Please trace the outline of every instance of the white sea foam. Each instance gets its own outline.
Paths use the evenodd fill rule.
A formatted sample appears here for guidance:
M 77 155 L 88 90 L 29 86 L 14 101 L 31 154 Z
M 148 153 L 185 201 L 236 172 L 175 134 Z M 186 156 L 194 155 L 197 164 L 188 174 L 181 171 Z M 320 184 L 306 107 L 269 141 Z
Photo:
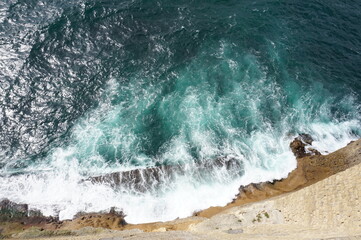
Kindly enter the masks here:
M 13 201 L 27 203 L 33 208 L 38 208 L 46 215 L 59 215 L 60 219 L 72 218 L 74 214 L 80 211 L 90 212 L 107 210 L 113 206 L 124 210 L 127 215 L 126 221 L 134 223 L 171 220 L 176 218 L 189 216 L 196 210 L 204 209 L 210 206 L 217 206 L 224 205 L 234 197 L 240 185 L 245 185 L 252 182 L 259 182 L 286 177 L 289 172 L 296 167 L 296 162 L 288 147 L 291 137 L 285 138 L 275 138 L 271 133 L 256 133 L 251 138 L 250 146 L 241 145 L 229 146 L 226 151 L 244 162 L 245 175 L 235 179 L 227 179 L 227 172 L 223 169 L 211 177 L 217 178 L 207 184 L 193 180 L 191 175 L 179 176 L 176 181 L 169 184 L 167 189 L 160 189 L 159 194 L 143 193 L 136 194 L 116 191 L 106 184 L 93 184 L 87 181 L 81 182 L 85 176 L 79 173 L 85 171 L 74 154 L 75 148 L 59 149 L 53 152 L 49 165 L 37 166 L 37 174 L 26 174 L 0 178 L 0 198 L 6 197 Z M 351 128 L 357 125 L 356 121 L 325 124 L 312 124 L 310 129 L 314 129 L 315 147 L 324 152 L 330 152 L 354 139 L 349 133 Z M 181 147 L 181 143 L 175 142 L 171 150 L 177 156 L 189 154 Z M 240 149 L 248 147 L 252 149 L 248 156 L 243 155 Z
M 312 136 L 315 141 L 311 144 L 323 154 L 326 154 L 335 151 L 340 148 L 346 146 L 349 142 L 357 139 L 357 137 L 351 132 L 355 129 L 359 129 L 360 122 L 356 120 L 347 121 L 327 124 L 323 123 L 314 123 L 310 125 L 311 133 L 312 131 Z
M 287 108 L 286 98 L 279 85 L 267 77 L 255 56 L 249 55 L 234 60 L 224 55 L 230 52 L 226 42 L 222 42 L 217 58 L 224 59 L 231 71 L 224 71 L 230 74 L 222 93 L 216 96 L 220 88 L 217 83 L 209 83 L 208 79 L 201 78 L 208 75 L 197 70 L 203 67 L 196 64 L 192 68 L 176 74 L 174 84 L 178 90 L 163 96 L 163 83 L 154 84 L 142 79 L 132 79 L 121 85 L 115 79 L 111 79 L 98 108 L 85 114 L 71 130 L 69 145 L 53 149 L 46 158 L 33 164 L 24 170 L 24 174 L 0 177 L 0 198 L 6 197 L 15 202 L 29 203 L 30 207 L 39 209 L 46 215 L 59 215 L 60 219 L 72 218 L 79 211 L 94 212 L 106 210 L 114 206 L 123 210 L 127 215 L 126 221 L 133 223 L 170 220 L 191 215 L 195 211 L 212 206 L 224 205 L 232 200 L 241 185 L 283 178 L 296 167 L 296 162 L 288 144 L 300 133 L 310 133 L 315 140 L 313 145 L 322 153 L 332 152 L 356 138 L 355 129 L 359 129 L 360 123 L 357 117 L 342 121 L 335 120 L 326 110 L 331 108 L 326 102 L 315 111 L 307 110 L 307 106 L 312 106 L 311 97 L 307 96 L 295 103 L 292 108 Z M 145 167 L 167 162 L 185 165 L 186 171 L 155 191 L 134 194 L 126 189 L 119 190 L 103 183 L 94 184 L 88 181 L 82 181 L 90 176 Z M 236 177 L 228 173 L 225 168 L 210 172 L 208 176 L 197 175 L 193 161 L 211 161 L 218 157 L 226 157 L 235 159 L 241 163 L 245 174 Z M 148 144 L 150 140 L 146 138 L 148 124 L 152 119 L 155 110 L 163 126 L 172 133 L 164 140 L 156 154 L 146 154 L 144 145 Z M 101 150 L 102 146 L 106 149 L 105 154 L 113 153 L 114 157 L 106 157 Z M 323 122 L 317 119 L 317 115 L 324 116 L 327 121 Z M 120 103 L 111 104 L 114 99 Z M 6 167 L 1 172 L 6 175 Z M 286 107 L 289 112 L 282 113 Z

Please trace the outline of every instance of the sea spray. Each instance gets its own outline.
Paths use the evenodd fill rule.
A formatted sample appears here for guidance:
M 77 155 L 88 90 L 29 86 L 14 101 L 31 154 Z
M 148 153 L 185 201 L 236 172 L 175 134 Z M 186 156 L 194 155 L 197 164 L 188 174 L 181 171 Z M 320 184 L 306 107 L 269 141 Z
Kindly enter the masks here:
M 297 166 L 288 144 L 300 133 L 309 133 L 314 139 L 313 146 L 325 155 L 360 137 L 360 66 L 361 39 L 359 13 L 351 3 L 341 4 L 318 1 L 309 5 L 301 1 L 290 4 L 271 1 L 238 1 L 198 3 L 163 1 L 59 1 L 47 4 L 34 0 L 15 4 L 10 0 L 0 5 L 0 54 L 0 109 L 0 196 L 38 208 L 46 215 L 59 215 L 60 219 L 72 218 L 78 211 L 92 212 L 106 210 L 113 206 L 123 209 L 131 223 L 169 220 L 190 215 L 195 211 L 212 206 L 223 205 L 232 200 L 240 185 L 283 178 Z M 91 177 L 137 169 L 153 168 L 159 166 L 184 168 L 162 184 L 151 185 L 147 191 L 137 191 L 130 183 L 128 187 L 115 187 L 111 183 L 86 181 Z M 218 159 L 233 159 L 241 169 L 216 168 L 209 170 L 201 167 Z

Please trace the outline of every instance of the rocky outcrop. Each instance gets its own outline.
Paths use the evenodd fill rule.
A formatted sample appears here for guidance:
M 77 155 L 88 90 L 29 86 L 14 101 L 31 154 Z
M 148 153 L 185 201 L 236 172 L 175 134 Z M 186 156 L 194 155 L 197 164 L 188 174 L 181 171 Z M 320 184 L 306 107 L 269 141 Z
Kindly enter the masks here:
M 28 216 L 28 205 L 26 204 L 19 204 L 12 202 L 7 199 L 4 199 L 0 201 L 0 222 L 2 222 L 12 220 L 18 220 Z
M 290 147 L 292 151 L 297 158 L 301 158 L 307 156 L 307 154 L 305 148 L 306 144 L 304 143 L 299 139 L 295 138 L 294 141 L 291 142 Z
M 141 169 L 136 169 L 128 171 L 110 173 L 101 176 L 91 177 L 85 180 L 94 183 L 105 183 L 109 184 L 114 188 L 122 188 L 137 192 L 143 192 L 150 191 L 153 189 L 158 189 L 161 185 L 171 183 L 178 175 L 184 175 L 186 170 L 188 174 L 209 174 L 210 171 L 216 171 L 224 167 L 229 173 L 235 177 L 243 174 L 243 167 L 240 162 L 233 158 L 229 159 L 222 157 L 212 161 L 207 161 L 187 166 L 185 165 L 174 165 L 153 167 Z
M 29 208 L 27 204 L 19 204 L 11 201 L 7 199 L 3 199 L 0 203 L 0 222 L 19 222 L 23 225 L 38 225 L 58 222 L 58 218 L 50 216 L 50 217 L 43 216 L 40 211 L 34 210 Z
M 43 230 L 43 226 L 53 226 L 50 228 L 54 229 L 56 225 L 60 223 L 56 217 L 51 217 L 43 216 L 40 211 L 34 210 L 29 208 L 27 204 L 19 204 L 11 201 L 7 199 L 2 199 L 0 202 L 0 239 L 3 238 L 32 227 L 38 227 Z
M 287 178 L 270 182 L 254 183 L 239 188 L 239 192 L 235 199 L 225 207 L 212 207 L 194 214 L 197 216 L 210 217 L 226 209 L 248 203 L 264 200 L 285 193 L 291 192 L 303 188 L 326 178 L 332 175 L 345 170 L 360 163 L 361 163 L 361 139 L 350 143 L 345 147 L 337 151 L 327 155 L 321 155 L 317 150 L 311 154 L 309 149 L 305 150 L 305 146 L 309 146 L 312 142 L 309 137 L 305 140 L 303 136 L 299 136 L 289 145 L 297 158 L 297 168 L 290 173 Z M 292 147 L 298 147 L 293 149 Z
M 314 141 L 312 137 L 308 134 L 301 134 L 293 140 L 290 144 L 290 147 L 296 158 L 302 158 L 308 156 L 317 155 L 321 155 L 319 151 L 311 147 L 313 141 Z
M 12 236 L 17 238 L 30 237 L 59 236 L 68 235 L 77 235 L 83 233 L 78 229 L 88 228 L 89 231 L 96 232 L 103 231 L 98 229 L 123 229 L 127 224 L 125 220 L 125 214 L 121 211 L 116 210 L 115 208 L 111 208 L 109 212 L 87 213 L 79 213 L 71 220 L 59 221 L 58 217 L 44 216 L 38 210 L 29 210 L 28 204 L 18 204 L 5 199 L 0 202 L 0 239 Z
M 34 236 L 44 236 L 44 234 L 51 236 L 55 236 L 67 234 L 79 234 L 76 231 L 85 227 L 98 229 L 99 228 L 123 230 L 124 229 L 141 228 L 145 230 L 150 231 L 155 228 L 178 229 L 187 228 L 181 226 L 188 226 L 189 223 L 200 222 L 198 218 L 175 224 L 173 222 L 168 224 L 164 223 L 160 224 L 159 223 L 139 225 L 128 225 L 125 220 L 126 217 L 122 211 L 118 211 L 112 207 L 109 212 L 87 213 L 79 213 L 71 220 L 60 221 L 54 217 L 46 217 L 36 210 L 29 210 L 28 204 L 17 204 L 8 200 L 3 200 L 0 205 L 0 232 L 6 235 L 13 235 L 20 231 L 31 229 L 27 234 Z M 112 173 L 101 176 L 93 177 L 89 178 L 83 181 L 90 181 L 93 183 L 106 183 L 115 188 L 125 188 L 139 192 L 149 191 L 152 187 L 156 188 L 163 184 L 169 183 L 172 179 L 178 175 L 185 174 L 185 165 L 176 165 L 174 166 L 163 166 Z M 212 161 L 207 161 L 192 165 L 193 169 L 193 174 L 206 174 L 212 171 L 217 171 L 222 168 L 228 171 L 236 177 L 243 172 L 243 166 L 235 159 L 222 157 Z
M 84 227 L 101 228 L 112 229 L 123 229 L 127 224 L 125 220 L 126 215 L 121 210 L 117 212 L 113 206 L 108 213 L 79 213 L 71 220 L 67 220 L 62 222 L 58 227 L 58 229 L 76 230 L 80 229 Z

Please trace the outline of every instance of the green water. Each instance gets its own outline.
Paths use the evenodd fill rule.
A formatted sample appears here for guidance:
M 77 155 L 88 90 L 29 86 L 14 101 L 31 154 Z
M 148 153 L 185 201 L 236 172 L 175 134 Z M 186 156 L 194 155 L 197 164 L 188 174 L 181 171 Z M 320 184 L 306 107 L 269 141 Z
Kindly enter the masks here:
M 138 222 L 170 219 L 191 214 L 195 210 L 229 202 L 242 184 L 284 177 L 295 167 L 296 162 L 288 146 L 291 140 L 301 132 L 313 135 L 315 147 L 323 153 L 333 151 L 361 135 L 360 125 L 361 43 L 360 5 L 355 1 L 218 1 L 69 1 L 5 0 L 0 7 L 0 196 L 16 201 L 26 202 L 48 214 L 60 214 L 60 218 L 69 218 L 78 211 L 98 211 L 114 206 L 124 208 L 131 221 Z M 138 193 L 133 189 L 113 188 L 109 185 L 82 183 L 82 179 L 111 172 L 165 165 L 184 166 L 185 172 L 161 187 L 150 184 L 148 193 Z M 214 161 L 219 158 L 234 159 L 243 167 L 230 174 L 224 169 L 197 174 L 199 164 Z M 175 199 L 187 199 L 174 208 Z

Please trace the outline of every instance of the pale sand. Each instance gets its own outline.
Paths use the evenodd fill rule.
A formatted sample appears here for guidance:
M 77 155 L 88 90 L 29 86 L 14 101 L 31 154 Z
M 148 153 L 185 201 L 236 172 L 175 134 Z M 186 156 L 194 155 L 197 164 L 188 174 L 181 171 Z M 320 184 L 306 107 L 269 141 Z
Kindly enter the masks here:
M 151 240 L 170 239 L 194 240 L 203 239 L 207 240 L 250 239 L 341 239 L 361 239 L 361 164 L 355 166 L 298 191 L 286 194 L 260 202 L 231 208 L 199 223 L 191 224 L 187 231 L 168 231 L 164 228 L 160 228 L 153 232 L 148 233 L 137 230 L 131 230 L 88 236 L 47 238 L 62 240 L 97 240 L 101 239 L 112 240 L 128 239 L 126 240 L 147 239 Z
M 361 239 L 361 164 L 353 167 L 300 190 L 264 201 L 229 209 L 197 225 L 191 227 L 191 231 L 213 237 L 215 239 L 326 239 L 330 238 Z M 244 233 L 236 234 L 224 233 L 231 228 L 234 229 L 242 229 Z M 265 217 L 266 212 L 269 218 Z M 257 217 L 258 213 L 261 217 Z

